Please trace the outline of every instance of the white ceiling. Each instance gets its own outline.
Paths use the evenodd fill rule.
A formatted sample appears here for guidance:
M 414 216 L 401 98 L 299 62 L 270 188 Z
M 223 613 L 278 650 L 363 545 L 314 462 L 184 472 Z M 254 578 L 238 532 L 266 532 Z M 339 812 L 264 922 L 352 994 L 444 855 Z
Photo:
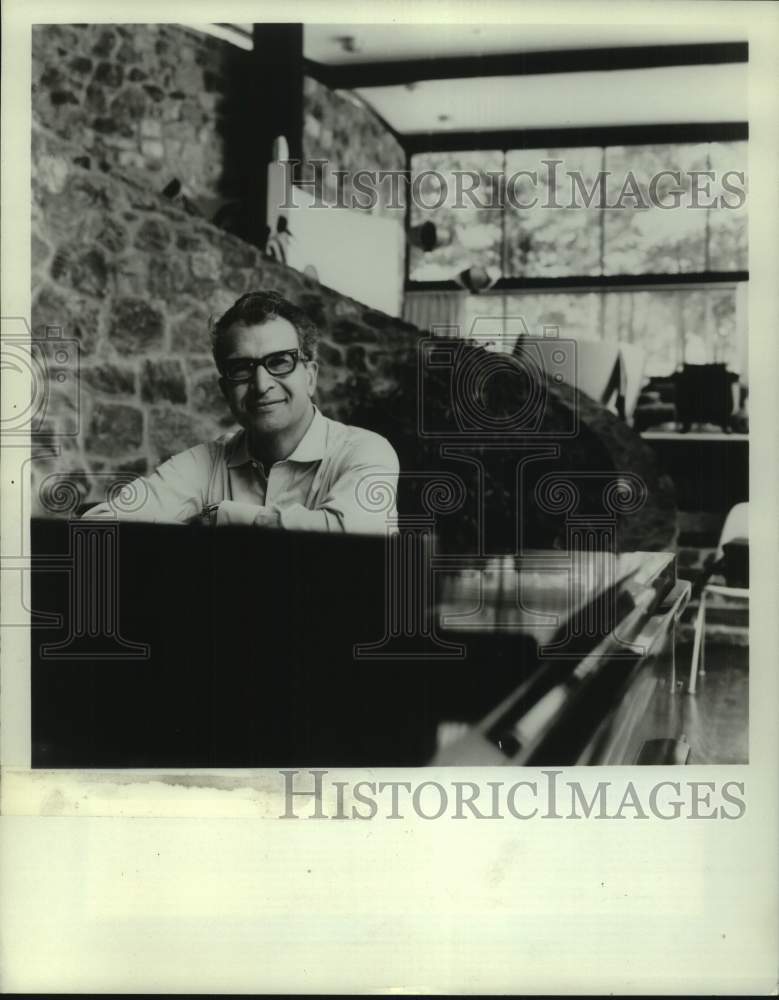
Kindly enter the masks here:
M 450 56 L 466 56 L 622 46 L 682 44 L 747 40 L 746 28 L 724 25 L 629 25 L 555 24 L 551 25 L 489 24 L 478 25 L 458 24 L 304 24 L 304 54 L 307 59 L 332 65 L 341 65 L 415 59 L 432 59 Z M 344 44 L 346 37 L 353 40 L 353 52 L 347 51 Z
M 356 92 L 399 132 L 406 133 L 635 124 L 740 121 L 747 120 L 747 64 L 726 64 L 611 71 L 424 81 L 410 86 L 363 88 Z
M 747 65 L 729 64 L 443 80 L 424 80 L 407 85 L 361 88 L 356 93 L 399 133 L 408 133 L 637 124 L 659 124 L 747 120 Z M 651 26 L 623 25 L 470 25 L 441 23 L 433 25 L 389 24 L 305 24 L 304 29 L 304 55 L 311 60 L 331 65 L 342 65 L 467 56 L 576 49 L 747 41 L 746 31 L 730 25 L 714 24 Z
M 362 88 L 355 92 L 400 134 L 463 131 L 729 121 L 747 121 L 747 63 L 659 68 L 421 81 L 406 85 Z M 307 59 L 334 66 L 453 57 L 596 48 L 748 41 L 746 29 L 733 24 L 605 25 L 579 24 L 532 25 L 522 24 L 309 24 L 304 24 L 304 54 Z M 251 48 L 251 24 L 213 25 L 207 29 L 240 45 Z

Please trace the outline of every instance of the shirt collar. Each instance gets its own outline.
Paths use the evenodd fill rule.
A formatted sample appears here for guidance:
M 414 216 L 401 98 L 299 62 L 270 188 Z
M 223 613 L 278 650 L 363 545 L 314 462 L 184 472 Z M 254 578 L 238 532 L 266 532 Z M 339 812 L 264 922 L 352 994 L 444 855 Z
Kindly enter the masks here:
M 314 410 L 314 416 L 305 434 L 297 446 L 285 461 L 308 463 L 319 461 L 324 457 L 327 437 L 327 420 L 315 405 Z M 252 458 L 248 450 L 248 438 L 246 431 L 242 429 L 233 438 L 231 451 L 227 459 L 227 468 L 234 468 L 251 462 Z
M 286 460 L 307 463 L 324 459 L 327 436 L 327 420 L 314 405 L 314 416 L 305 434 L 293 452 Z

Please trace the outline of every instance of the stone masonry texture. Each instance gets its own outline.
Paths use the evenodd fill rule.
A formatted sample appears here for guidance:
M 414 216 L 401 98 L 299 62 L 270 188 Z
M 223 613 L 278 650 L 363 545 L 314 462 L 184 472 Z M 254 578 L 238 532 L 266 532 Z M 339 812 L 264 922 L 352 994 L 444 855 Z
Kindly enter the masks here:
M 233 145 L 241 143 L 243 132 L 252 125 L 244 92 L 252 54 L 219 39 L 179 25 L 53 24 L 32 27 L 32 107 L 35 120 L 75 144 L 74 156 L 83 167 L 135 177 L 146 189 L 160 192 L 175 180 L 195 210 L 209 219 L 227 202 L 240 201 L 244 175 L 234 165 Z M 327 159 L 332 170 L 404 170 L 406 157 L 401 146 L 376 115 L 353 95 L 332 91 L 312 78 L 304 78 L 303 160 Z M 403 193 L 393 196 L 389 186 L 381 188 L 374 212 L 404 221 Z M 138 249 L 159 250 L 166 235 L 152 219 L 133 233 Z M 103 239 L 110 242 L 122 238 L 107 219 Z
M 62 355 L 65 372 L 50 367 L 44 411 L 34 434 L 33 511 L 66 514 L 57 500 L 57 476 L 73 484 L 81 499 L 99 500 L 111 482 L 145 473 L 176 452 L 216 437 L 235 426 L 219 392 L 211 352 L 209 326 L 247 289 L 276 289 L 305 310 L 322 332 L 318 403 L 327 415 L 386 433 L 398 450 L 403 470 L 417 470 L 415 484 L 404 483 L 404 509 L 416 511 L 425 479 L 440 461 L 437 444 L 427 445 L 418 434 L 417 329 L 311 281 L 208 221 L 210 208 L 229 195 L 225 144 L 227 79 L 241 53 L 216 40 L 173 25 L 47 25 L 33 30 L 32 231 L 32 333 L 46 357 Z M 357 102 L 308 82 L 305 111 L 306 157 L 328 154 L 340 168 L 399 169 L 403 160 L 395 139 Z M 630 538 L 650 538 L 654 548 L 666 545 L 673 501 L 658 487 L 658 503 L 641 517 Z M 501 520 L 512 527 L 517 514 L 498 479 L 493 489 Z M 633 446 L 612 428 L 599 426 L 595 415 L 592 433 L 628 449 Z M 161 193 L 176 178 L 198 209 Z M 458 531 L 472 526 L 470 514 L 448 518 Z M 449 396 L 445 386 L 429 397 L 446 409 Z M 617 468 L 628 468 L 634 456 L 621 456 Z M 550 546 L 560 526 L 549 527 Z
M 275 289 L 302 306 L 320 326 L 322 351 L 318 401 L 328 415 L 347 420 L 354 402 L 371 389 L 393 389 L 393 352 L 412 353 L 420 335 L 417 329 L 318 285 L 308 284 L 300 273 L 268 259 L 257 250 L 125 177 L 78 164 L 79 148 L 36 121 L 33 131 L 33 297 L 32 328 L 35 339 L 74 341 L 78 349 L 77 393 L 50 392 L 40 441 L 54 437 L 60 454 L 45 454 L 35 462 L 39 478 L 56 471 L 78 475 L 90 500 L 103 495 L 110 472 L 130 474 L 152 468 L 175 452 L 235 428 L 218 389 L 208 326 L 246 289 Z
M 104 171 L 121 170 L 142 180 L 146 189 L 159 190 L 176 177 L 202 209 L 210 211 L 222 196 L 225 113 L 223 94 L 233 52 L 241 52 L 216 39 L 175 25 L 35 25 L 32 32 L 32 104 L 34 117 L 53 131 L 72 138 L 83 164 Z M 135 234 L 141 244 L 155 246 L 154 219 L 148 229 L 139 228 Z

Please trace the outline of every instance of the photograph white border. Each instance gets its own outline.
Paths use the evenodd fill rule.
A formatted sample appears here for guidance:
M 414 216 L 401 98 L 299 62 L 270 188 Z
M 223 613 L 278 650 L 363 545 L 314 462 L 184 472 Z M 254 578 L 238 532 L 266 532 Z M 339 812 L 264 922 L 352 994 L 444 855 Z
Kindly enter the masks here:
M 351 23 L 360 21 L 470 23 L 638 23 L 668 26 L 705 21 L 748 25 L 750 44 L 750 501 L 751 507 L 750 764 L 736 767 L 692 766 L 672 772 L 673 781 L 744 782 L 747 809 L 739 820 L 516 821 L 472 822 L 377 818 L 368 822 L 282 821 L 283 781 L 278 771 L 34 772 L 29 769 L 29 653 L 26 629 L 3 629 L 0 718 L 3 898 L 0 931 L 0 985 L 4 991 L 501 993 L 775 993 L 777 979 L 778 683 L 777 574 L 777 272 L 777 149 L 779 15 L 775 5 L 759 3 L 423 3 L 408 4 L 195 2 L 41 3 L 7 0 L 2 11 L 2 317 L 30 317 L 30 24 L 45 22 L 234 22 L 303 20 Z M 2 448 L 2 535 L 4 556 L 22 526 L 18 474 L 25 449 Z M 642 793 L 671 775 L 668 768 L 565 768 L 564 777 L 591 789 L 598 781 L 633 782 Z M 3 574 L 2 608 L 20 607 L 21 573 Z M 506 769 L 457 769 L 459 780 L 507 780 Z M 452 781 L 452 769 L 425 769 L 425 780 Z M 543 780 L 539 769 L 523 769 L 522 780 Z M 349 775 L 379 781 L 375 771 Z

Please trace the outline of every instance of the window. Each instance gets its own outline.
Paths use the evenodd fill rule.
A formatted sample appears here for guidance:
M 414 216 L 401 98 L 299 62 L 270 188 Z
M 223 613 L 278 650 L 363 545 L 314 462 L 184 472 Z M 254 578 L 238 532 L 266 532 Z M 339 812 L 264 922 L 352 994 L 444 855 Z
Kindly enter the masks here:
M 437 227 L 438 247 L 428 254 L 412 247 L 409 271 L 411 281 L 449 280 L 476 262 L 503 278 L 545 278 L 632 275 L 671 275 L 747 269 L 746 141 L 725 143 L 670 143 L 647 145 L 418 154 L 412 157 L 412 226 L 431 220 Z
M 501 269 L 503 238 L 503 213 L 499 206 L 499 183 L 503 173 L 504 156 L 502 152 L 489 151 L 457 154 L 420 154 L 413 158 L 411 226 L 431 220 L 437 225 L 438 247 L 427 254 L 412 245 L 410 255 L 410 275 L 414 280 L 425 281 L 446 280 L 452 278 L 476 260 L 485 267 Z M 472 189 L 474 193 L 473 199 L 467 193 Z
M 607 203 L 620 207 L 606 208 L 603 214 L 604 243 L 603 274 L 630 274 L 702 272 L 706 269 L 707 207 L 695 207 L 707 204 L 698 188 L 698 172 L 708 169 L 707 145 L 703 144 L 611 147 L 605 151 Z
M 587 206 L 578 195 L 578 188 L 572 178 L 580 177 L 587 191 L 591 190 L 602 167 L 602 151 L 597 148 L 509 151 L 506 155 L 506 277 L 556 277 L 570 275 L 597 275 L 602 273 L 600 240 L 601 210 L 594 205 Z
M 419 183 L 423 204 L 412 207 L 412 224 L 434 221 L 440 245 L 430 254 L 414 248 L 408 257 L 411 282 L 447 281 L 475 263 L 490 269 L 500 280 L 495 290 L 466 298 L 463 331 L 511 339 L 523 331 L 541 336 L 544 326 L 559 327 L 559 336 L 640 344 L 646 353 L 645 375 L 670 375 L 680 364 L 723 362 L 746 378 L 746 324 L 743 273 L 748 267 L 746 188 L 747 142 L 733 141 L 418 154 L 411 158 L 411 182 L 425 172 Z M 465 172 L 470 180 L 456 179 Z
M 716 177 L 712 184 L 712 193 L 726 202 L 719 207 L 710 209 L 708 215 L 709 232 L 708 245 L 708 268 L 715 271 L 748 270 L 748 256 L 746 190 L 747 154 L 746 143 L 731 142 L 727 143 L 710 143 L 709 148 L 709 164 Z
M 723 363 L 746 379 L 746 354 L 744 305 L 737 284 L 690 287 L 689 288 L 543 292 L 493 293 L 467 297 L 463 329 L 464 336 L 505 338 L 503 346 L 510 350 L 516 337 L 524 333 L 534 336 L 544 335 L 544 328 L 556 327 L 560 337 L 582 340 L 605 340 L 639 345 L 646 353 L 644 375 L 649 376 L 669 376 L 683 363 Z

